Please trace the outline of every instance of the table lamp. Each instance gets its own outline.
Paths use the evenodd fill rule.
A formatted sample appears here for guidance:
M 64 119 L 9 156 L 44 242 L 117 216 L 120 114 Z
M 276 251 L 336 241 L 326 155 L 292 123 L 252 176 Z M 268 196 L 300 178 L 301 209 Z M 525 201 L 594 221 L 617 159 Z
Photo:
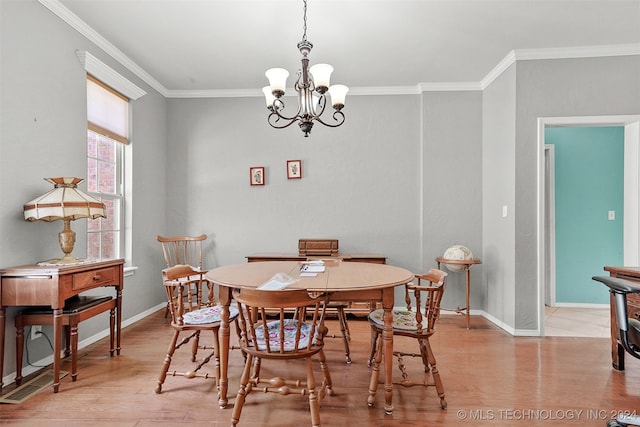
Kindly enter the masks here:
M 75 242 L 75 232 L 70 229 L 70 221 L 82 218 L 89 218 L 94 219 L 100 217 L 106 218 L 105 205 L 100 201 L 88 195 L 77 188 L 77 184 L 81 183 L 85 179 L 69 177 L 45 178 L 45 180 L 53 184 L 55 188 L 24 205 L 24 216 L 27 221 L 41 220 L 50 222 L 57 220 L 64 220 L 64 226 L 63 231 L 59 233 L 59 244 L 64 254 L 64 258 L 48 261 L 52 264 L 63 264 L 76 263 L 81 261 L 71 256 Z

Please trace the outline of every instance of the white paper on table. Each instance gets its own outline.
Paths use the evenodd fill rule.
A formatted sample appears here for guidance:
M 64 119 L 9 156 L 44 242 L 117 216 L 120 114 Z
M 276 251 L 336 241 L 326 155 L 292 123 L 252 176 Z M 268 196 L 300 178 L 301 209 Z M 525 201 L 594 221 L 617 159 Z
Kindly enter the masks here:
M 259 286 L 258 289 L 265 290 L 280 290 L 285 288 L 289 285 L 299 280 L 291 277 L 284 273 L 276 273 L 273 277 L 266 282 Z
M 301 270 L 301 272 L 306 273 L 320 273 L 325 271 L 325 267 L 323 266 L 304 266 Z
M 275 280 L 269 280 L 269 281 L 261 285 L 258 289 L 265 290 L 280 290 L 286 288 L 289 284 L 290 283 L 285 283 Z

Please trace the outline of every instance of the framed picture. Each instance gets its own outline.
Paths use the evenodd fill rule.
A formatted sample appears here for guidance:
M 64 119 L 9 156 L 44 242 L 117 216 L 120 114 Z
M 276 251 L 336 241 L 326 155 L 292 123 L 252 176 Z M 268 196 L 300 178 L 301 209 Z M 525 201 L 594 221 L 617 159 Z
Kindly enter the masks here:
M 265 181 L 264 172 L 264 167 L 250 167 L 250 182 L 251 186 L 259 186 L 264 185 Z
M 301 160 L 288 160 L 287 163 L 287 178 L 290 179 L 300 179 L 302 176 Z

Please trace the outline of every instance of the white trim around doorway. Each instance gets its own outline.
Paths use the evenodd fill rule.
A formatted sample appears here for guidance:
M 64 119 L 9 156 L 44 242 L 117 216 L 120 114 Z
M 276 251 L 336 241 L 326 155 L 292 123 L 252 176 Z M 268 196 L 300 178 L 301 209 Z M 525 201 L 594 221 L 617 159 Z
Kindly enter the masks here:
M 544 336 L 545 302 L 545 274 L 546 270 L 545 229 L 545 127 L 550 126 L 624 126 L 624 221 L 623 225 L 624 233 L 624 265 L 640 265 L 640 161 L 640 115 L 618 115 L 616 116 L 538 117 L 538 148 L 537 165 L 538 169 L 537 192 L 537 244 L 538 332 L 540 336 Z

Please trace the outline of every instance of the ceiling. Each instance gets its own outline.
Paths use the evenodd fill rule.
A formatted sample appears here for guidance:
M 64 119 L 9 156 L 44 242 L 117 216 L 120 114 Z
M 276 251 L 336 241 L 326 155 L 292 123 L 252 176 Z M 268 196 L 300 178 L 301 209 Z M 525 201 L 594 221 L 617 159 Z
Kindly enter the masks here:
M 309 56 L 311 64 L 325 62 L 335 66 L 331 82 L 345 84 L 354 90 L 369 88 L 416 87 L 420 85 L 467 84 L 480 82 L 513 51 L 529 53 L 531 57 L 556 57 L 568 49 L 572 52 L 627 52 L 640 53 L 640 0 L 308 0 L 307 37 L 315 46 Z M 106 50 L 113 54 L 164 94 L 245 92 L 257 94 L 267 82 L 263 72 L 270 67 L 281 67 L 290 70 L 288 86 L 293 87 L 293 77 L 300 66 L 300 55 L 296 46 L 303 36 L 303 1 L 297 0 L 38 0 L 47 8 L 66 14 L 66 18 Z

